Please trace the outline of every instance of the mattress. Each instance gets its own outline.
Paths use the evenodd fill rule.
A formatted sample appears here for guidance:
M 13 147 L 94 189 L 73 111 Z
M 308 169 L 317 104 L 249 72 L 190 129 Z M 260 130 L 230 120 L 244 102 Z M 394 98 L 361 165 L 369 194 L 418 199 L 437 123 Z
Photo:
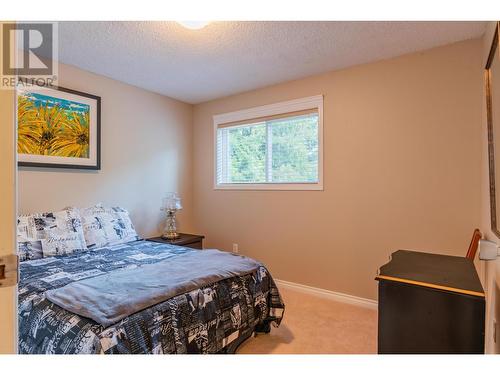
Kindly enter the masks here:
M 146 241 L 134 241 L 122 245 L 64 256 L 52 257 L 22 262 L 20 266 L 19 301 L 19 354 L 71 354 L 196 353 L 215 353 L 222 352 L 249 336 L 258 328 L 273 323 L 276 327 L 280 324 L 284 311 L 283 301 L 269 271 L 262 265 L 250 273 L 218 280 L 167 299 L 133 314 L 106 328 L 91 319 L 73 313 L 49 301 L 45 296 L 46 291 L 59 289 L 71 283 L 162 262 L 180 262 L 187 252 L 201 255 L 201 251 L 177 246 Z

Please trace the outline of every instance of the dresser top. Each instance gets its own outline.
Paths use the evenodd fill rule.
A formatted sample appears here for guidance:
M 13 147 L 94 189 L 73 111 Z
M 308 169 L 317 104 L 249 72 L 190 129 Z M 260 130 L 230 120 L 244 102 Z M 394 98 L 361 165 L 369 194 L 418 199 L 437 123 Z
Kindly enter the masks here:
M 376 279 L 400 282 L 454 292 L 484 297 L 484 291 L 472 261 L 464 257 L 451 256 L 404 250 L 398 250 L 392 254 L 390 262 L 382 266 Z

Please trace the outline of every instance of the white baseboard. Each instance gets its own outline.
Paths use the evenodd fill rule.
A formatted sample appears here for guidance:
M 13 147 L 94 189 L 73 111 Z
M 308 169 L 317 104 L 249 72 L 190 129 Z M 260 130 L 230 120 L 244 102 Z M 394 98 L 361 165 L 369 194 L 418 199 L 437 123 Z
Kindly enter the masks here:
M 364 298 L 333 291 L 300 284 L 283 280 L 275 279 L 275 281 L 279 287 L 288 288 L 297 291 L 339 302 L 355 305 L 362 307 L 376 310 L 378 307 L 378 302 L 374 300 Z

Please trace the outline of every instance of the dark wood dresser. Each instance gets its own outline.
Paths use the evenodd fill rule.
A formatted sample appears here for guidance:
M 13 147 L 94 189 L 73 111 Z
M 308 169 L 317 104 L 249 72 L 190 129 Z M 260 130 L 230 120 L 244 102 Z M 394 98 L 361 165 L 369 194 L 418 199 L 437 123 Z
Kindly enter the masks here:
M 188 247 L 196 249 L 203 249 L 203 241 L 204 237 L 203 235 L 199 235 L 183 233 L 179 233 L 179 237 L 173 240 L 169 240 L 162 237 L 147 238 L 148 241 L 164 243 L 181 246 Z
M 378 314 L 378 354 L 410 353 L 423 354 L 437 353 L 446 354 L 484 353 L 485 307 L 485 295 L 472 261 L 466 258 L 402 250 L 392 253 L 390 262 L 381 267 L 377 276 L 379 301 Z

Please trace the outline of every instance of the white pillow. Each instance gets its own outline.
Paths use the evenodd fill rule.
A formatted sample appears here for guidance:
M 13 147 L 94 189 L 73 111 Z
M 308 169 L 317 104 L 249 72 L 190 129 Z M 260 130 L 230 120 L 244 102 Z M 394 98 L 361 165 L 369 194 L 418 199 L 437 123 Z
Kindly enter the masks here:
M 120 207 L 105 207 L 100 204 L 91 207 L 80 209 L 80 213 L 82 220 L 83 231 L 87 247 L 90 249 L 96 249 L 118 244 L 139 240 L 139 238 L 129 217 L 128 211 Z
M 57 212 L 40 213 L 22 216 L 18 217 L 17 233 L 18 237 L 18 251 L 21 261 L 51 256 L 70 254 L 77 251 L 83 251 L 87 250 L 80 217 L 78 210 L 72 208 L 68 208 Z

